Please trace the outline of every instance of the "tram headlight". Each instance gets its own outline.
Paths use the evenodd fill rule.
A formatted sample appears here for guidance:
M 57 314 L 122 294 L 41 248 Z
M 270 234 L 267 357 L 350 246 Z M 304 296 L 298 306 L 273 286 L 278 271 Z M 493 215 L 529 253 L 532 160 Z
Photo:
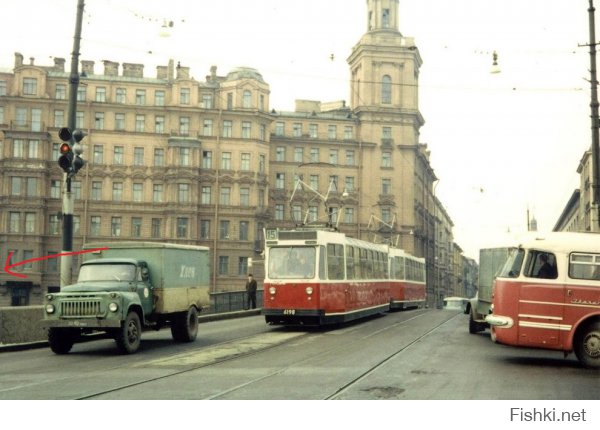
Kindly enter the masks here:
M 272 285 L 269 289 L 269 293 L 272 295 L 275 295 L 276 291 L 276 288 L 273 286 Z
M 55 311 L 55 306 L 52 304 L 48 304 L 45 306 L 45 310 L 47 314 L 53 314 Z
M 306 289 L 305 290 L 308 295 L 312 295 L 313 291 L 313 288 L 311 287 L 306 287 Z
M 108 307 L 108 309 L 112 312 L 117 312 L 118 308 L 119 308 L 117 303 L 115 302 L 111 302 Z

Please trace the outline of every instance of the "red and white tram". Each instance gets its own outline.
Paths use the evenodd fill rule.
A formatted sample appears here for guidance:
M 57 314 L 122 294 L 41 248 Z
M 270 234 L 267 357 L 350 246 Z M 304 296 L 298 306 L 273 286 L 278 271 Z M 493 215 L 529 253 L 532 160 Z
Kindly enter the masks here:
M 574 351 L 580 362 L 587 367 L 600 368 L 600 236 L 592 233 L 576 233 L 556 232 L 542 235 L 530 236 L 520 240 L 511 251 L 505 265 L 494 281 L 492 301 L 492 313 L 485 318 L 491 327 L 492 339 L 501 344 L 565 351 L 565 354 Z
M 400 264 L 400 252 L 397 260 L 390 259 L 391 248 L 386 245 L 372 243 L 348 237 L 344 233 L 326 229 L 301 228 L 292 230 L 265 229 L 266 246 L 263 314 L 267 323 L 317 325 L 340 323 L 388 311 L 392 302 L 389 274 L 391 261 Z M 406 298 L 421 297 L 411 291 L 397 294 L 397 301 L 404 303 Z M 405 266 L 408 259 L 408 254 L 403 254 Z M 398 286 L 404 282 L 398 279 Z M 422 290 L 424 295 L 425 287 L 423 282 Z
M 391 309 L 406 309 L 425 306 L 426 296 L 426 278 L 425 259 L 413 256 L 400 249 L 389 247 L 389 273 L 390 293 L 391 301 L 390 305 Z

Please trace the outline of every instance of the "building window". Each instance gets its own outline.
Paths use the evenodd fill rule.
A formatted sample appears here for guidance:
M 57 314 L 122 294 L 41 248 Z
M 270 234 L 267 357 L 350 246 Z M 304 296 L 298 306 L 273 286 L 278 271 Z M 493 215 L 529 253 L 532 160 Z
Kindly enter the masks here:
M 275 220 L 283 220 L 284 218 L 284 205 L 282 204 L 276 204 L 275 207 Z
M 155 106 L 164 106 L 165 104 L 165 92 L 161 90 L 157 90 L 156 92 L 155 90 Z
M 202 154 L 202 168 L 209 169 L 213 168 L 212 167 L 212 151 L 203 151 Z
M 333 190 L 334 192 L 338 190 L 338 176 L 336 175 L 331 175 L 329 178 L 329 186 L 332 192 Z
M 60 145 L 59 143 L 52 143 L 52 159 L 54 160 L 58 160 L 60 153 L 59 151 Z
M 93 163 L 98 164 L 102 164 L 103 162 L 103 145 L 94 145 L 93 148 L 93 155 L 92 157 Z
M 37 140 L 29 140 L 28 143 L 28 158 L 33 159 L 34 159 L 38 158 L 39 154 L 39 141 Z
M 112 200 L 118 202 L 122 200 L 123 184 L 122 182 L 115 182 L 113 183 L 112 196 Z
M 285 147 L 280 146 L 276 148 L 276 161 L 281 162 L 285 161 Z
M 355 179 L 354 177 L 346 177 L 345 184 L 345 191 L 350 192 L 354 191 L 354 187 Z
M 308 215 L 308 222 L 313 222 L 317 221 L 318 213 L 318 207 L 316 206 L 309 206 Z
M 90 221 L 90 235 L 93 236 L 98 236 L 100 235 L 101 217 L 99 216 L 91 216 Z
M 231 170 L 231 153 L 229 152 L 223 152 L 222 155 L 221 165 L 221 169 L 226 170 Z
M 227 256 L 219 256 L 219 275 L 228 275 L 229 271 L 229 257 Z
M 227 240 L 230 238 L 229 234 L 229 230 L 230 222 L 226 220 L 222 220 L 219 224 L 219 239 L 223 240 Z
M 284 189 L 285 187 L 285 174 L 283 173 L 276 173 L 276 177 L 275 188 L 278 189 Z
M 65 124 L 64 111 L 62 110 L 54 110 L 54 127 L 61 127 Z M 4 122 L 0 120 L 0 124 Z
M 135 131 L 138 132 L 144 132 L 145 130 L 145 115 L 136 115 L 136 120 Z
M 243 93 L 243 97 L 242 101 L 243 105 L 243 108 L 251 108 L 252 106 L 252 96 L 251 91 L 247 90 L 244 90 Z
M 247 221 L 240 221 L 239 226 L 239 240 L 243 241 L 247 241 L 249 237 L 249 222 Z
M 242 276 L 248 273 L 248 257 L 239 257 L 238 264 L 238 275 Z
M 113 159 L 113 163 L 116 165 L 123 165 L 124 161 L 124 147 L 122 146 L 115 146 L 114 148 Z
M 60 198 L 61 196 L 61 181 L 57 180 L 51 180 L 50 187 L 50 197 L 53 198 Z
M 132 217 L 131 222 L 131 236 L 134 237 L 141 237 L 142 227 L 142 218 L 138 217 Z
M 232 93 L 228 93 L 226 97 L 226 109 L 228 110 L 232 110 L 233 108 L 233 95 Z
M 319 185 L 319 176 L 317 175 L 310 175 L 309 180 L 309 184 L 312 189 L 316 191 L 318 191 Z
M 390 208 L 382 208 L 381 213 L 381 220 L 386 223 L 390 223 L 392 218 L 391 216 L 391 212 Z
M 309 134 L 310 138 L 315 139 L 318 137 L 318 124 L 309 124 Z
M 240 167 L 242 171 L 250 171 L 250 167 L 251 167 L 250 163 L 251 159 L 251 154 L 249 153 L 242 153 L 241 156 L 241 160 Z
M 284 136 L 285 130 L 285 123 L 280 121 L 278 121 L 277 123 L 276 121 L 275 131 L 275 135 L 278 136 Z
M 264 174 L 265 172 L 266 160 L 266 156 L 263 154 L 259 154 L 259 173 Z
M 160 238 L 161 236 L 161 219 L 159 218 L 152 218 L 152 220 L 151 225 L 152 223 L 151 233 L 153 238 Z
M 232 121 L 228 120 L 224 120 L 223 123 L 223 137 L 229 138 L 232 137 Z
M 349 140 L 353 139 L 353 127 L 351 126 L 345 126 L 344 129 L 344 138 L 345 140 Z
M 382 79 L 382 85 L 381 89 L 382 97 L 382 103 L 385 104 L 389 104 L 391 103 L 392 93 L 392 86 L 391 77 L 387 75 L 384 75 Z
M 72 191 L 74 198 L 74 199 L 79 200 L 81 199 L 81 181 L 73 181 L 72 184 Z
M 302 135 L 302 124 L 300 123 L 293 123 L 293 137 L 301 137 Z
M 102 199 L 102 182 L 97 181 L 93 181 L 92 183 L 91 196 L 91 200 L 98 201 Z
M 229 187 L 222 187 L 220 190 L 220 204 L 223 205 L 230 205 L 231 203 L 230 198 L 231 200 L 231 188 Z
M 153 202 L 155 203 L 159 203 L 163 202 L 163 184 L 154 184 L 153 187 Z
M 354 166 L 355 164 L 355 152 L 352 150 L 347 150 L 346 153 L 346 165 L 349 166 Z
M 144 148 L 142 147 L 135 147 L 134 150 L 134 160 L 133 162 L 134 166 L 143 166 L 144 164 Z
M 213 107 L 213 98 L 211 94 L 202 94 L 202 102 L 201 107 L 205 108 L 206 109 L 212 109 Z
M 329 159 L 329 163 L 332 164 L 337 165 L 338 163 L 338 157 L 339 151 L 336 149 L 332 149 L 331 151 L 330 149 Z
M 8 229 L 9 233 L 19 233 L 20 231 L 20 222 L 21 224 L 20 218 L 21 214 L 18 212 L 10 212 L 9 215 L 9 227 Z
M 189 219 L 187 218 L 177 218 L 177 238 L 187 238 L 188 236 L 188 225 Z
M 137 89 L 136 92 L 136 100 L 135 104 L 138 105 L 145 105 L 146 103 L 146 90 L 141 89 Z
M 390 168 L 392 167 L 391 152 L 387 152 L 387 151 L 382 153 L 382 160 L 381 167 L 386 168 Z
M 213 136 L 213 120 L 211 119 L 204 119 L 203 124 L 203 136 Z
M 77 101 L 85 102 L 86 100 L 87 88 L 84 86 L 79 86 L 77 92 Z
M 165 117 L 163 116 L 155 116 L 155 133 L 161 134 L 164 133 L 165 129 Z
M 125 129 L 125 114 L 123 113 L 116 113 L 115 116 L 115 130 L 120 131 L 126 130 Z
M 191 164 L 190 155 L 190 148 L 185 147 L 181 147 L 180 149 L 179 147 L 179 165 L 182 166 L 188 166 Z
M 126 89 L 124 88 L 117 88 L 116 91 L 116 103 L 126 103 Z
M 180 117 L 179 120 L 179 132 L 181 136 L 188 136 L 190 132 L 190 118 L 188 117 Z
M 200 223 L 200 239 L 210 239 L 210 220 L 201 220 Z
M 392 139 L 392 128 L 390 127 L 382 127 L 382 138 L 388 140 L 388 139 Z
M 121 235 L 121 226 L 122 218 L 120 217 L 112 217 L 111 220 L 111 236 L 116 237 L 120 237 Z
M 49 258 L 48 257 L 46 266 L 49 273 L 57 273 L 58 271 L 58 265 L 59 259 L 57 258 Z M 48 256 L 55 255 L 59 253 L 56 251 L 48 251 Z
M 243 187 L 241 188 L 240 189 L 240 206 L 248 207 L 249 205 L 250 196 L 250 192 L 249 188 Z
M 259 138 L 261 141 L 265 141 L 266 139 L 266 125 L 264 124 L 260 124 Z
M 333 140 L 337 138 L 337 126 L 335 125 L 329 125 L 328 128 L 328 139 Z
M 154 151 L 154 166 L 159 167 L 164 166 L 164 149 L 160 148 L 155 148 Z
M 95 101 L 98 102 L 106 102 L 106 88 L 104 87 L 97 87 L 96 90 L 96 94 Z
M 212 190 L 210 186 L 203 186 L 201 192 L 201 203 L 207 205 L 211 204 L 211 200 Z
M 62 100 L 66 100 L 67 96 L 67 94 L 66 85 L 62 84 L 57 84 L 55 90 L 55 99 Z
M 188 88 L 181 88 L 180 91 L 180 104 L 187 105 L 191 104 L 190 103 L 190 89 Z
M 178 202 L 181 203 L 188 203 L 190 200 L 190 194 L 189 192 L 190 188 L 190 184 L 181 183 L 179 184 L 178 185 Z
M 242 138 L 248 139 L 251 138 L 251 123 L 247 121 L 243 121 L 242 124 Z
M 95 115 L 95 120 L 94 125 L 95 129 L 99 130 L 103 130 L 104 128 L 104 118 L 105 116 L 103 112 L 96 112 Z
M 52 235 L 57 235 L 59 234 L 59 230 L 60 222 L 58 218 L 58 215 L 50 215 L 49 218 L 49 234 Z
M 85 116 L 84 112 L 82 112 L 78 111 L 77 113 L 76 111 L 76 128 L 84 128 L 84 124 Z
M 143 196 L 143 184 L 141 183 L 133 183 L 132 188 L 132 193 L 133 201 L 136 202 L 142 202 Z
M 388 9 L 383 9 L 382 14 L 382 27 L 385 28 L 389 28 L 390 24 L 390 10 Z
M 344 211 L 344 222 L 347 223 L 354 223 L 354 208 L 345 208 Z
M 23 94 L 26 95 L 37 95 L 37 79 L 35 78 L 24 78 L 23 81 Z
M 302 220 L 302 207 L 299 205 L 293 205 L 292 208 L 292 219 L 297 222 L 303 221 Z
M 294 150 L 294 162 L 298 163 L 302 163 L 303 161 L 303 148 L 301 147 L 296 147 Z
M 311 148 L 310 155 L 310 162 L 317 163 L 315 162 L 319 162 L 319 149 L 317 148 Z
M 386 195 L 391 194 L 391 179 L 387 178 L 383 178 L 382 181 L 382 194 Z

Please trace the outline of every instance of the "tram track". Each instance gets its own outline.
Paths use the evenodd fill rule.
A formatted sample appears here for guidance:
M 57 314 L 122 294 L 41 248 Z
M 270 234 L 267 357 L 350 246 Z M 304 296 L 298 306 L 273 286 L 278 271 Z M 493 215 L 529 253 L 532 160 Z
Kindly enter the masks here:
M 151 365 L 158 366 L 164 365 L 185 366 L 181 369 L 174 370 L 162 375 L 137 381 L 78 397 L 78 400 L 101 398 L 120 392 L 186 374 L 243 358 L 247 358 L 258 355 L 266 351 L 285 346 L 290 342 L 313 336 L 320 336 L 324 334 L 351 334 L 364 329 L 364 321 L 353 324 L 348 327 L 324 331 L 292 332 L 288 338 L 265 346 L 239 351 L 204 361 L 201 360 L 192 365 L 186 356 L 193 361 L 195 356 L 199 353 L 206 353 L 206 349 L 202 351 L 193 351 L 189 353 L 154 361 Z M 341 354 L 350 347 L 347 343 L 342 343 L 334 347 L 322 350 L 315 354 L 290 362 L 286 365 L 217 392 L 202 398 L 204 400 L 209 400 L 225 398 L 231 394 L 249 387 L 253 385 L 284 374 L 293 369 L 324 357 Z M 397 351 L 382 360 L 323 399 L 335 399 L 357 383 L 417 342 L 436 330 L 447 321 L 445 320 Z M 422 310 L 417 314 L 412 314 L 406 318 L 354 339 L 358 342 L 380 335 L 399 326 L 407 324 L 426 315 L 427 310 Z M 221 349 L 240 345 L 246 342 L 252 342 L 255 337 L 264 337 L 265 333 L 244 337 L 214 345 L 209 349 Z M 144 366 L 148 363 L 140 363 L 139 366 Z M 349 329 L 347 332 L 339 332 Z

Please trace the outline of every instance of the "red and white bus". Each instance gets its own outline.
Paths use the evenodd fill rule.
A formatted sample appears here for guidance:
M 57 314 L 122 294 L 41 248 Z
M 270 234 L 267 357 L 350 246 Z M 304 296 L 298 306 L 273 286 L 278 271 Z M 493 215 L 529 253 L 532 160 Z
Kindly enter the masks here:
M 564 351 L 566 354 L 574 351 L 580 362 L 587 367 L 600 368 L 600 234 L 556 232 L 523 237 L 510 251 L 508 259 L 494 282 L 491 314 L 485 318 L 491 327 L 492 340 L 502 344 Z
M 425 286 L 422 282 L 423 294 L 415 294 L 413 284 L 399 280 L 394 283 L 408 285 L 409 293 L 402 291 L 395 300 L 392 299 L 389 276 L 391 262 L 400 265 L 414 267 L 408 254 L 395 253 L 398 259 L 390 259 L 391 249 L 386 245 L 373 243 L 348 237 L 343 233 L 331 229 L 299 228 L 290 230 L 282 229 L 265 229 L 265 274 L 262 312 L 267 323 L 283 324 L 321 325 L 345 322 L 388 311 L 392 302 L 410 303 L 424 295 Z

